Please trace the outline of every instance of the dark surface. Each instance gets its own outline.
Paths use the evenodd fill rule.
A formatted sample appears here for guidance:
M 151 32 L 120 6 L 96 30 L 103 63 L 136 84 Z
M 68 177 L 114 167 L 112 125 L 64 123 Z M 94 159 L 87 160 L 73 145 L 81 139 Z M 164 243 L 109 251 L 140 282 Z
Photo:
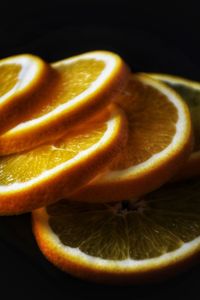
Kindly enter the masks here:
M 129 63 L 133 71 L 163 72 L 185 76 L 200 81 L 200 58 L 199 11 L 197 7 L 190 2 L 190 6 L 185 6 L 182 2 L 181 8 L 174 3 L 172 8 L 161 1 L 158 7 L 152 3 L 148 5 L 140 3 L 131 7 L 131 1 L 89 1 L 57 1 L 49 3 L 27 3 L 23 5 L 18 2 L 1 4 L 0 33 L 0 58 L 18 53 L 27 52 L 33 53 L 41 56 L 48 61 L 52 61 L 64 58 L 71 55 L 94 49 L 104 49 L 118 52 Z M 66 299 L 99 298 L 107 297 L 120 298 L 130 296 L 134 299 L 169 299 L 174 297 L 198 299 L 200 270 L 199 266 L 165 283 L 147 286 L 117 287 L 102 286 L 84 282 L 61 272 L 46 261 L 38 249 L 31 232 L 30 214 L 16 217 L 0 217 L 0 295 L 5 294 L 4 300 L 14 297 L 21 297 L 21 299 L 34 299 L 41 296 L 45 299 L 52 299 L 62 297 Z

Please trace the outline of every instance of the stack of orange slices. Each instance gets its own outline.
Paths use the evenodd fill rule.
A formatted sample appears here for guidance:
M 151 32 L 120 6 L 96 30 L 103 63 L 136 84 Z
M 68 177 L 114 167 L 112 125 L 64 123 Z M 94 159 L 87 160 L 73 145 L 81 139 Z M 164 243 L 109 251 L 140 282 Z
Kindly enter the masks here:
M 103 283 L 130 284 L 157 281 L 175 274 L 200 258 L 200 183 L 198 179 L 200 172 L 200 84 L 183 79 L 161 74 L 131 74 L 130 69 L 119 55 L 106 51 L 93 51 L 49 64 L 37 56 L 24 54 L 0 60 L 0 215 L 13 215 L 32 211 L 33 231 L 39 247 L 48 260 L 61 269 L 80 278 Z

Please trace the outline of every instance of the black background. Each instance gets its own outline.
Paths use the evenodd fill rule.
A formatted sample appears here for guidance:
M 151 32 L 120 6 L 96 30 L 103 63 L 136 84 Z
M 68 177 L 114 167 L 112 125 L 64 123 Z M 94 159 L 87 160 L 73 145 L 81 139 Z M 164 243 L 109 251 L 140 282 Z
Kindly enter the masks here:
M 158 72 L 176 74 L 200 81 L 200 13 L 199 8 L 194 1 L 185 1 L 173 2 L 173 5 L 166 1 L 160 1 L 159 4 L 152 1 L 138 2 L 124 0 L 118 1 L 107 0 L 97 1 L 82 0 L 64 1 L 57 0 L 48 2 L 42 0 L 38 2 L 5 2 L 0 4 L 0 58 L 19 53 L 27 52 L 37 54 L 49 62 L 61 59 L 71 55 L 94 49 L 103 49 L 115 51 L 121 55 L 131 67 L 133 71 Z M 0 217 L 0 296 L 5 293 L 4 299 L 10 299 L 15 296 L 24 299 L 34 299 L 39 296 L 48 299 L 63 298 L 67 299 L 98 298 L 108 297 L 115 298 L 130 297 L 134 299 L 155 299 L 184 298 L 198 299 L 200 270 L 198 265 L 189 271 L 167 282 L 157 285 L 122 287 L 101 286 L 81 281 L 61 272 L 46 261 L 37 248 L 31 232 L 30 214 L 17 217 Z

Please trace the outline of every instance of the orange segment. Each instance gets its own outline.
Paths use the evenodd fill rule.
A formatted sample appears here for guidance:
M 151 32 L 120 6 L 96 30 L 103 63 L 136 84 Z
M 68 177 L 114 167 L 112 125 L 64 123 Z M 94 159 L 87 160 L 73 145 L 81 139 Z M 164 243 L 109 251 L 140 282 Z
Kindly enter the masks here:
M 52 205 L 36 210 L 32 213 L 33 223 L 33 231 L 39 247 L 47 259 L 62 270 L 80 278 L 107 284 L 130 284 L 160 281 L 185 269 L 188 265 L 198 263 L 200 254 L 200 183 L 198 178 L 187 182 L 176 183 L 164 186 L 158 190 L 138 198 L 136 202 L 130 199 L 121 202 L 111 203 L 84 203 L 62 200 Z
M 0 157 L 0 185 L 5 185 L 10 184 L 27 182 L 45 172 L 52 169 L 61 164 L 75 157 L 81 151 L 87 150 L 89 148 L 93 145 L 99 142 L 107 129 L 105 124 L 97 124 L 95 129 L 91 128 L 88 135 L 88 128 L 82 132 L 78 132 L 74 135 L 67 137 L 57 141 L 50 145 L 46 145 L 36 148 L 31 151 L 20 154 L 11 155 L 6 157 Z
M 10 57 L 0 60 L 0 134 L 1 134 L 20 123 L 22 119 L 26 118 L 27 113 L 27 109 L 31 110 L 35 103 L 31 100 L 31 96 L 37 92 L 46 80 L 49 73 L 49 66 L 41 59 L 39 57 L 28 54 L 19 55 Z
M 0 65 L 0 80 L 1 84 L 0 89 L 0 97 L 9 92 L 17 83 L 19 78 L 19 74 L 21 70 L 21 65 L 17 64 L 6 64 L 4 65 Z
M 125 101 L 120 101 L 120 104 L 126 113 L 129 123 L 129 135 L 128 144 L 124 150 L 122 155 L 123 159 L 120 158 L 115 164 L 112 169 L 115 170 L 120 170 L 135 166 L 146 161 L 156 154 L 163 150 L 171 143 L 176 131 L 176 125 L 178 118 L 178 112 L 174 104 L 166 99 L 166 96 L 157 89 L 150 85 L 145 86 L 143 81 L 133 77 L 129 84 L 126 93 L 126 97 Z
M 119 92 L 127 81 L 128 75 L 128 70 L 125 64 L 120 57 L 112 53 L 101 51 L 95 51 L 71 58 L 52 64 L 53 70 L 49 81 L 32 100 L 37 102 L 35 109 L 31 109 L 26 120 L 0 137 L 0 154 L 5 155 L 26 150 L 59 138 L 74 126 L 93 117 L 97 113 L 101 111 L 107 103 L 117 96 Z
M 118 102 L 124 110 L 127 116 L 129 129 L 128 143 L 122 152 L 107 171 L 100 175 L 89 184 L 70 198 L 81 201 L 105 202 L 122 200 L 128 198 L 135 198 L 139 196 L 155 189 L 171 178 L 176 172 L 186 161 L 192 150 L 191 125 L 190 115 L 187 107 L 179 96 L 170 89 L 145 75 L 133 75 L 130 80 L 124 95 Z
M 61 138 L 61 139 L 30 151 L 4 157 L 0 158 L 0 215 L 23 213 L 58 200 L 64 195 L 69 194 L 84 185 L 106 167 L 114 158 L 122 148 L 126 140 L 126 120 L 121 110 L 112 105 L 105 112 L 100 119 L 93 120 L 93 122 L 84 126 L 81 130 L 74 130 L 71 134 Z
M 190 110 L 192 121 L 194 133 L 194 148 L 191 154 L 189 159 L 183 167 L 183 169 L 177 174 L 175 179 L 178 180 L 192 177 L 200 175 L 200 83 L 196 82 L 183 78 L 171 75 L 163 74 L 148 74 L 149 76 L 166 84 L 172 88 L 178 93 L 179 93 L 187 104 Z
M 39 96 L 41 99 L 41 105 L 38 106 L 36 112 L 32 114 L 30 119 L 38 118 L 44 115 L 49 113 L 55 109 L 59 106 L 68 102 L 83 92 L 88 89 L 92 82 L 96 81 L 98 77 L 102 72 L 105 67 L 105 63 L 102 61 L 96 61 L 93 59 L 89 60 L 79 61 L 71 65 L 62 65 L 55 66 L 54 82 L 53 86 L 49 86 L 46 90 L 41 91 Z M 47 99 L 46 103 L 43 99 Z

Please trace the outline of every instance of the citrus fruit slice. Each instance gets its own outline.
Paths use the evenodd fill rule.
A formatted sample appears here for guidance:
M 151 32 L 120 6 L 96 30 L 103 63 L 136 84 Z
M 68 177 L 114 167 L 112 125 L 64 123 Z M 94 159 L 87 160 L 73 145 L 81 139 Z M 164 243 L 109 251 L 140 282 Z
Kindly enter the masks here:
M 0 134 L 11 128 L 19 123 L 26 112 L 27 107 L 32 105 L 31 101 L 29 101 L 30 96 L 32 95 L 39 89 L 46 79 L 48 72 L 49 67 L 43 60 L 36 56 L 28 54 L 23 54 L 10 57 L 0 60 Z
M 149 192 L 157 188 L 172 177 L 176 172 L 185 162 L 191 152 L 191 124 L 190 115 L 187 106 L 178 95 L 174 91 L 162 84 L 144 75 L 133 75 L 130 79 L 129 83 L 125 92 L 126 96 L 118 100 L 124 110 L 127 116 L 129 127 L 128 143 L 122 152 L 109 169 L 75 194 L 70 198 L 80 201 L 103 201 L 107 202 L 112 201 L 119 201 L 131 197 L 136 197 Z
M 60 199 L 63 195 L 70 194 L 78 188 L 86 183 L 111 161 L 120 150 L 125 141 L 126 131 L 126 121 L 123 112 L 116 107 L 111 106 L 100 120 L 93 121 L 88 127 L 82 128 L 82 131 L 75 131 L 69 136 L 61 138 L 53 143 L 41 146 L 30 151 L 3 157 L 0 158 L 0 214 L 5 215 L 22 213 L 40 207 L 49 203 Z
M 196 176 L 200 174 L 200 83 L 192 81 L 179 77 L 170 75 L 162 74 L 147 74 L 155 79 L 165 83 L 179 93 L 186 102 L 189 107 L 191 114 L 192 122 L 194 130 L 194 148 L 192 153 L 189 159 L 184 166 L 183 170 L 174 177 L 177 179 L 182 179 L 191 177 Z
M 104 51 L 94 51 L 57 62 L 52 64 L 54 71 L 52 74 L 51 79 L 43 89 L 37 95 L 37 103 L 41 103 L 32 112 L 29 118 L 24 122 L 13 128 L 0 137 L 0 154 L 5 155 L 31 149 L 42 144 L 59 138 L 74 126 L 89 119 L 97 112 L 104 108 L 107 103 L 118 93 L 127 80 L 128 76 L 128 69 L 120 57 L 116 54 Z
M 33 219 L 33 231 L 40 249 L 49 260 L 61 269 L 78 277 L 104 283 L 116 283 L 121 284 L 150 282 L 171 276 L 184 268 L 200 256 L 200 181 L 195 179 L 194 181 L 176 183 L 163 187 L 158 190 L 139 198 L 134 203 L 130 200 L 116 203 L 85 203 L 62 200 L 45 208 L 38 209 L 32 213 Z

